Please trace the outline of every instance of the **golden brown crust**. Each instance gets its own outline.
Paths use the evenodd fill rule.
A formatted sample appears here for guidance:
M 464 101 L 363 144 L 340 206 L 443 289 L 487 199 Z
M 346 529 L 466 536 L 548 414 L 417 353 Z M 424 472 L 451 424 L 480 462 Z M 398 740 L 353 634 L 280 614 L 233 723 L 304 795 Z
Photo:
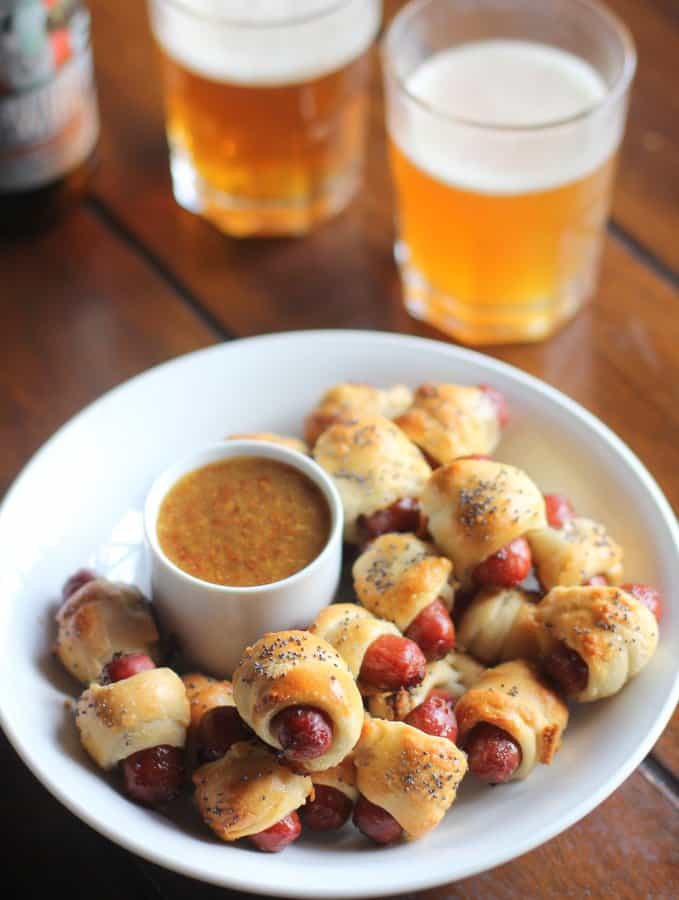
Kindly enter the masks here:
M 477 724 L 486 722 L 503 729 L 515 740 L 521 750 L 522 757 L 520 765 L 511 780 L 525 779 L 537 762 L 550 764 L 560 745 L 561 735 L 568 723 L 568 710 L 562 700 L 543 681 L 535 664 L 522 660 L 514 660 L 486 670 L 475 686 L 466 692 L 455 707 L 460 743 L 464 746 L 465 738 Z
M 408 689 L 403 688 L 398 691 L 375 694 L 368 699 L 368 709 L 373 716 L 390 720 L 404 720 L 410 712 L 423 702 L 432 690 L 439 689 L 448 693 L 457 700 L 472 686 L 476 683 L 486 669 L 465 653 L 454 650 L 443 659 L 427 664 L 425 677 L 419 685 Z
M 190 705 L 191 723 L 191 728 L 195 729 L 200 723 L 203 716 L 211 709 L 225 706 L 235 707 L 232 682 L 225 680 L 220 680 L 197 672 L 193 672 L 181 676 Z
M 344 383 L 336 385 L 325 392 L 318 405 L 307 418 L 305 425 L 305 437 L 312 448 L 322 433 L 333 424 L 353 422 L 358 417 L 379 415 L 391 419 L 403 412 L 412 402 L 412 391 L 403 385 L 396 385 L 386 389 L 379 389 L 367 384 Z
M 300 438 L 269 432 L 252 432 L 248 433 L 241 433 L 229 435 L 227 440 L 235 440 L 239 439 L 259 441 L 276 444 L 306 455 L 310 455 L 310 449 L 306 442 Z
M 190 716 L 190 709 L 183 681 L 169 668 L 157 668 L 144 671 L 123 680 L 105 685 L 94 683 L 81 695 L 76 706 L 76 722 L 84 748 L 99 766 L 108 770 L 121 760 L 136 752 L 163 744 L 178 747 L 184 747 Z
M 407 838 L 414 840 L 422 837 L 435 827 L 455 800 L 457 789 L 467 769 L 466 755 L 446 738 L 432 736 L 401 722 L 392 722 L 367 716 L 361 736 L 354 754 L 358 791 L 370 801 L 388 811 L 402 827 Z
M 468 460 L 459 460 L 439 468 L 431 476 L 421 495 L 422 510 L 428 520 L 429 530 L 438 546 L 453 561 L 456 578 L 464 584 L 469 584 L 474 567 L 507 544 L 531 530 L 546 526 L 544 499 L 539 489 L 523 471 L 512 466 L 488 460 Z
M 275 753 L 257 741 L 235 743 L 220 760 L 204 765 L 194 773 L 195 801 L 205 822 L 221 840 L 229 842 L 264 831 L 304 804 L 306 798 L 313 795 L 313 786 L 310 777 L 294 772 L 279 761 Z
M 461 618 L 456 634 L 458 646 L 487 665 L 514 659 L 537 659 L 540 654 L 537 625 L 535 619 L 536 603 L 532 601 L 532 595 L 519 589 L 497 588 L 488 587 L 479 592 Z
M 372 542 L 366 551 L 358 557 L 353 567 L 354 585 L 359 601 L 376 616 L 395 623 L 404 632 L 420 612 L 438 598 L 451 610 L 453 600 L 452 579 L 452 563 L 447 559 L 437 555 L 434 546 L 422 541 L 412 534 L 395 534 L 382 535 Z
M 656 650 L 658 639 L 657 621 L 651 612 L 632 595 L 616 587 L 571 586 L 553 588 L 537 606 L 536 614 L 542 655 L 548 655 L 559 642 L 563 642 L 578 653 L 588 667 L 589 675 L 586 687 L 572 698 L 582 702 L 588 702 L 615 694 L 648 663 Z
M 324 608 L 318 615 L 309 630 L 326 641 L 341 655 L 354 679 L 359 679 L 361 668 L 366 651 L 376 638 L 386 635 L 400 635 L 399 631 L 393 623 L 375 617 L 369 610 L 352 603 L 337 603 Z
M 559 529 L 547 528 L 529 532 L 527 538 L 530 544 L 534 563 L 540 581 L 546 591 L 558 585 L 572 586 L 584 584 L 595 575 L 605 575 L 610 584 L 619 584 L 623 577 L 623 550 L 607 533 L 604 526 L 587 518 L 575 517 Z
M 491 454 L 499 443 L 500 429 L 496 409 L 488 394 L 478 387 L 429 382 L 417 388 L 413 404 L 407 411 L 396 419 L 396 423 L 415 444 L 440 465 L 446 464 L 459 457 L 474 454 Z
M 309 632 L 292 630 L 267 634 L 254 645 L 246 649 L 233 677 L 234 698 L 239 714 L 264 742 L 276 748 L 282 749 L 271 728 L 272 719 L 287 706 L 306 705 L 325 711 L 333 726 L 332 742 L 326 753 L 305 763 L 303 767 L 309 771 L 320 771 L 337 765 L 352 749 L 359 737 L 363 716 L 362 699 L 349 668 L 338 652 L 322 638 Z
M 159 635 L 147 601 L 137 588 L 98 578 L 87 583 L 69 597 L 59 610 L 56 617 L 58 632 L 55 650 L 64 667 L 84 685 L 98 679 L 104 666 L 118 653 L 143 652 L 157 659 Z
M 369 516 L 403 498 L 419 497 L 431 471 L 422 454 L 390 420 L 380 416 L 358 418 L 350 423 L 333 425 L 320 436 L 313 453 L 314 458 L 333 480 L 342 500 L 344 512 L 344 539 L 352 544 L 361 540 L 357 521 L 360 516 Z
M 321 785 L 335 788 L 345 795 L 354 803 L 358 798 L 358 790 L 356 787 L 356 771 L 352 752 L 338 765 L 325 771 L 312 773 L 311 777 L 314 785 Z

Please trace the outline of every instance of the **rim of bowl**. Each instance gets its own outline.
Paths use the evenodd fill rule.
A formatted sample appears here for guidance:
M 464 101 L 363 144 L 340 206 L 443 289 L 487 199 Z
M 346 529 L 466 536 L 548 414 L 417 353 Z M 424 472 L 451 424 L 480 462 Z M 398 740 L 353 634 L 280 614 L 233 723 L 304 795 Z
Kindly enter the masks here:
M 251 595 L 277 588 L 290 586 L 319 566 L 326 559 L 337 540 L 342 541 L 343 527 L 343 508 L 340 496 L 331 478 L 311 457 L 279 444 L 267 441 L 240 439 L 227 440 L 204 446 L 166 467 L 154 480 L 144 500 L 144 530 L 147 543 L 151 550 L 173 574 L 193 585 L 228 595 L 232 594 Z M 231 586 L 208 581 L 192 575 L 171 561 L 161 547 L 157 535 L 157 523 L 158 515 L 163 500 L 181 477 L 204 466 L 224 460 L 243 456 L 271 459 L 287 464 L 308 477 L 321 491 L 328 505 L 331 517 L 330 531 L 322 550 L 307 565 L 283 579 L 256 585 L 244 586 Z

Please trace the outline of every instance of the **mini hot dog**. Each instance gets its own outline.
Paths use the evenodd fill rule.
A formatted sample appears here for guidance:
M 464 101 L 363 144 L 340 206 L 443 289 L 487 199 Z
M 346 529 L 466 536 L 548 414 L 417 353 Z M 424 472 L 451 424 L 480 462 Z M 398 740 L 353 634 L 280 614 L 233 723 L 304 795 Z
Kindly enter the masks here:
M 571 517 L 559 528 L 550 527 L 531 531 L 527 536 L 530 544 L 537 576 L 544 590 L 548 591 L 557 586 L 571 586 L 585 584 L 595 579 L 597 584 L 603 578 L 605 584 L 619 584 L 623 575 L 623 549 L 612 539 L 603 525 L 585 517 Z
M 432 471 L 420 451 L 393 422 L 381 416 L 360 417 L 353 422 L 336 424 L 323 432 L 314 449 L 314 458 L 333 480 L 341 497 L 344 511 L 344 538 L 348 543 L 359 544 L 376 536 L 383 531 L 417 531 L 419 520 L 419 495 Z
M 490 455 L 497 446 L 505 414 L 504 398 L 497 391 L 494 395 L 484 387 L 427 382 L 417 389 L 412 406 L 396 419 L 396 423 L 415 444 L 421 449 L 435 466 L 444 465 L 460 457 L 476 454 Z
M 297 811 L 313 793 L 312 781 L 308 776 L 294 772 L 278 759 L 274 752 L 256 740 L 235 743 L 223 757 L 200 768 L 193 775 L 196 803 L 205 822 L 221 840 L 230 842 L 247 837 L 258 849 L 270 852 L 278 852 L 295 840 L 302 831 Z
M 455 707 L 461 745 L 468 750 L 470 772 L 486 782 L 498 783 L 527 777 L 537 762 L 549 764 L 558 750 L 568 719 L 568 710 L 563 702 L 541 677 L 535 664 L 522 660 L 514 660 L 487 670 L 473 687 L 464 694 Z
M 355 604 L 343 604 L 339 603 L 325 608 L 319 613 L 310 630 L 330 643 L 344 659 L 363 693 L 367 695 L 384 691 L 391 691 L 414 686 L 420 682 L 425 675 L 426 659 L 417 644 L 402 636 L 394 624 L 375 617 L 366 609 Z
M 189 744 L 193 755 L 202 762 L 213 761 L 226 753 L 233 743 L 252 738 L 252 731 L 241 718 L 237 710 L 233 696 L 233 686 L 229 680 L 218 680 L 200 673 L 193 672 L 182 676 L 190 706 L 191 719 L 189 733 Z
M 646 605 L 638 600 L 633 592 L 612 586 L 572 586 L 554 588 L 537 604 L 536 613 L 543 666 L 569 697 L 582 702 L 588 702 L 615 694 L 648 663 L 656 650 L 658 639 L 658 626 L 656 618 Z
M 120 763 L 126 791 L 137 802 L 151 806 L 163 805 L 175 796 L 184 780 L 183 752 L 190 715 L 189 703 L 182 680 L 169 668 L 145 668 L 125 677 L 123 666 L 119 665 L 105 672 L 106 684 L 93 683 L 79 698 L 76 709 L 76 722 L 83 746 L 98 765 L 108 770 Z M 123 677 L 112 680 L 116 672 Z
M 411 404 L 413 397 L 410 389 L 402 385 L 396 385 L 383 390 L 366 384 L 344 383 L 333 386 L 324 393 L 318 405 L 308 416 L 305 423 L 305 434 L 307 442 L 313 447 L 322 433 L 332 425 L 339 423 L 349 423 L 362 416 L 381 416 L 391 419 L 403 412 Z
M 454 648 L 455 630 L 449 612 L 453 604 L 452 562 L 438 555 L 433 546 L 420 540 L 413 534 L 386 534 L 377 538 L 356 561 L 353 567 L 354 586 L 360 603 L 377 616 L 392 622 L 408 637 L 415 641 L 429 660 L 443 657 Z
M 411 840 L 421 838 L 435 827 L 455 800 L 458 787 L 467 769 L 466 756 L 448 739 L 428 734 L 405 723 L 377 719 L 367 716 L 359 742 L 354 752 L 356 771 L 356 785 L 361 795 L 355 809 L 354 822 L 368 836 L 380 843 L 391 843 L 402 835 Z
M 486 588 L 479 592 L 465 610 L 459 622 L 457 633 L 459 646 L 484 663 L 490 665 L 514 659 L 537 659 L 539 655 L 538 627 L 535 618 L 537 596 L 518 589 L 498 588 Z
M 453 561 L 456 579 L 467 589 L 473 584 L 515 586 L 527 575 L 531 567 L 531 554 L 524 537 L 526 533 L 546 526 L 545 503 L 541 492 L 524 472 L 512 466 L 484 459 L 459 459 L 434 471 L 421 494 L 421 504 L 431 535 L 444 554 Z
M 356 743 L 362 726 L 363 708 L 361 697 L 351 672 L 339 653 L 320 636 L 304 631 L 292 630 L 268 634 L 246 650 L 233 676 L 234 699 L 240 716 L 265 743 L 282 751 L 284 756 L 308 771 L 320 771 L 340 763 Z
M 79 570 L 64 584 L 63 593 L 64 601 L 56 616 L 58 631 L 55 649 L 58 657 L 68 672 L 85 685 L 98 679 L 104 666 L 117 654 L 144 653 L 155 659 L 158 655 L 159 635 L 148 603 L 137 587 L 111 582 L 87 570 Z

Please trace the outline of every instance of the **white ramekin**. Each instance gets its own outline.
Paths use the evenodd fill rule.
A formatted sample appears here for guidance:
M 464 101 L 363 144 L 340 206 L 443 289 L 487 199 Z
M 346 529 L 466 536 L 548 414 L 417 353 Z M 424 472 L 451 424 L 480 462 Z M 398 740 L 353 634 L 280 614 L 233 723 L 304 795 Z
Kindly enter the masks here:
M 147 495 L 144 512 L 145 532 L 150 555 L 152 600 L 164 630 L 177 637 L 183 655 L 190 664 L 218 677 L 230 677 L 245 647 L 259 639 L 265 632 L 308 626 L 320 610 L 332 601 L 340 579 L 343 520 L 341 500 L 332 481 L 312 459 L 286 447 L 253 440 L 231 440 L 204 448 L 168 468 L 156 480 Z M 328 503 L 331 515 L 330 535 L 324 549 L 309 565 L 285 579 L 266 585 L 247 587 L 231 587 L 208 583 L 185 572 L 168 559 L 159 545 L 156 526 L 160 506 L 169 489 L 185 474 L 207 464 L 230 458 L 245 456 L 272 459 L 285 463 L 307 475 L 319 488 Z

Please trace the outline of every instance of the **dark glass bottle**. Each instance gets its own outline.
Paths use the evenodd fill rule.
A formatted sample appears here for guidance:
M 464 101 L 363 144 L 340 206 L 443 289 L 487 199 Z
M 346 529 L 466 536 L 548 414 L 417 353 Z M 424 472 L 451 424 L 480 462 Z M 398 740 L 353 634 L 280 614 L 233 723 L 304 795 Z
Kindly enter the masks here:
M 90 39 L 90 14 L 78 0 L 0 0 L 0 234 L 7 236 L 23 234 L 51 224 L 81 196 L 93 167 L 99 128 Z

